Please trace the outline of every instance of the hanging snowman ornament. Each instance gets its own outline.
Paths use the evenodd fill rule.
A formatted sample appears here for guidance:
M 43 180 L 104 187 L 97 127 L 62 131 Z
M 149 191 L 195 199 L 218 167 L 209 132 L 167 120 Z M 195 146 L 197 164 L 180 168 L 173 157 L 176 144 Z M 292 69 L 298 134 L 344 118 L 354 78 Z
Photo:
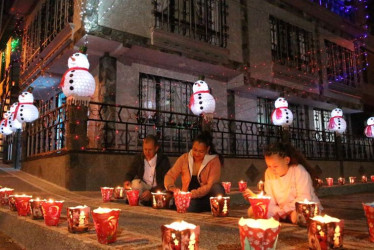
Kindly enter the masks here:
M 11 115 L 10 109 L 9 111 L 6 111 L 3 116 L 4 118 L 5 119 L 1 120 L 0 125 L 0 133 L 4 135 L 8 135 L 12 134 L 13 131 L 10 129 L 9 124 L 9 119 Z
M 374 138 L 374 117 L 370 117 L 367 121 L 367 126 L 365 127 L 365 131 L 364 131 L 366 136 L 370 138 Z
M 86 47 L 82 47 L 80 52 L 75 53 L 69 57 L 68 61 L 68 65 L 69 69 L 65 72 L 60 82 L 60 86 L 67 99 L 67 104 L 79 104 L 88 105 L 90 99 L 94 94 L 96 85 L 94 77 L 90 74 L 88 70 L 90 65 L 86 54 Z
M 19 94 L 18 101 L 19 101 L 17 106 L 16 107 L 13 117 L 13 122 L 16 118 L 17 121 L 21 123 L 28 122 L 32 122 L 39 118 L 39 112 L 36 106 L 33 104 L 34 100 L 33 94 L 29 92 L 22 92 L 20 96 Z
M 328 127 L 329 131 L 331 131 L 335 132 L 339 134 L 343 134 L 345 132 L 346 128 L 346 122 L 343 117 L 343 113 L 342 109 L 338 108 L 334 108 L 331 113 L 331 117 L 329 120 Z
M 215 109 L 215 105 L 216 105 L 214 97 L 210 94 L 209 88 L 206 82 L 202 80 L 199 80 L 194 83 L 193 88 L 193 93 L 190 98 L 189 107 L 193 114 L 197 115 L 198 116 L 201 114 L 209 114 L 214 113 Z
M 279 97 L 275 102 L 275 108 L 272 113 L 271 116 L 271 120 L 274 125 L 280 126 L 287 127 L 291 125 L 293 121 L 293 115 L 292 111 L 288 108 L 288 103 L 286 99 L 282 97 Z
M 19 129 L 22 129 L 22 123 L 17 120 L 15 115 L 15 111 L 18 105 L 18 102 L 14 102 L 10 108 L 10 110 L 11 114 L 8 121 L 10 129 L 14 132 L 15 132 Z

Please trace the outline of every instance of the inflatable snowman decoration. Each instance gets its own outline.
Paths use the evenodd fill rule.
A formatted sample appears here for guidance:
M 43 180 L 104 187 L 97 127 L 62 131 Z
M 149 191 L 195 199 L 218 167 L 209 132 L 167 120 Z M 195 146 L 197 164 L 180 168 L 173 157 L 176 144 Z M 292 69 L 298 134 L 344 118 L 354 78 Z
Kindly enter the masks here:
M 86 48 L 84 47 L 78 52 L 69 57 L 68 61 L 68 65 L 69 69 L 65 72 L 60 82 L 60 86 L 67 99 L 67 104 L 79 104 L 88 105 L 90 99 L 94 94 L 96 85 L 94 77 L 90 74 L 88 70 L 90 65 L 86 55 Z
M 18 104 L 15 109 L 13 117 L 13 122 L 16 118 L 17 121 L 21 123 L 28 122 L 32 122 L 37 119 L 38 119 L 39 115 L 39 112 L 36 106 L 33 104 L 34 100 L 33 94 L 29 92 L 22 92 L 20 96 L 19 94 L 18 100 Z
M 13 131 L 10 129 L 9 124 L 9 119 L 11 115 L 11 111 L 9 110 L 5 112 L 3 116 L 4 118 L 5 119 L 1 120 L 0 125 L 0 133 L 4 135 L 8 135 L 12 134 Z
M 202 80 L 199 80 L 194 83 L 193 88 L 193 93 L 190 98 L 189 107 L 193 114 L 194 114 L 198 116 L 201 114 L 205 114 L 214 113 L 216 104 L 214 98 L 210 93 L 208 86 L 206 82 Z
M 340 134 L 344 133 L 346 129 L 346 122 L 343 117 L 343 113 L 342 109 L 338 108 L 334 108 L 331 113 L 331 117 L 329 120 L 328 127 L 329 131 L 332 131 L 337 133 Z
M 365 127 L 365 131 L 364 131 L 366 136 L 370 138 L 374 138 L 374 117 L 370 117 L 367 121 L 367 126 Z
M 18 105 L 18 102 L 14 102 L 10 108 L 11 115 L 8 122 L 9 124 L 10 129 L 14 132 L 16 132 L 18 128 L 19 129 L 22 129 L 22 123 L 17 120 L 15 115 L 15 111 Z
M 287 127 L 291 125 L 293 121 L 293 115 L 291 110 L 289 109 L 288 108 L 288 103 L 286 99 L 282 97 L 279 97 L 275 102 L 275 111 L 274 109 L 271 115 L 271 120 L 274 125 L 280 126 Z

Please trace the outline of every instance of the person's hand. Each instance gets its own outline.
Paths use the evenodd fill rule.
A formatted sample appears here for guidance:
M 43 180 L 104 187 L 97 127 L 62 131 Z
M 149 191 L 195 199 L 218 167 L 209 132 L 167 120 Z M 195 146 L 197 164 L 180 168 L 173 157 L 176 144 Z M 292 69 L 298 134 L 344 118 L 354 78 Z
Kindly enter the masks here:
M 247 188 L 248 189 L 245 189 L 242 193 L 243 197 L 246 199 L 248 199 L 250 197 L 256 197 L 257 195 L 251 191 L 251 190 Z
M 129 181 L 125 181 L 124 184 L 124 188 L 127 190 L 131 189 L 131 182 Z
M 170 190 L 169 191 L 173 192 L 175 194 L 181 191 L 180 190 L 180 189 L 176 187 L 172 187 L 168 189 Z
M 144 201 L 148 201 L 151 200 L 152 196 L 151 192 L 149 190 L 145 190 L 145 192 L 144 190 L 141 196 L 140 195 L 140 200 Z

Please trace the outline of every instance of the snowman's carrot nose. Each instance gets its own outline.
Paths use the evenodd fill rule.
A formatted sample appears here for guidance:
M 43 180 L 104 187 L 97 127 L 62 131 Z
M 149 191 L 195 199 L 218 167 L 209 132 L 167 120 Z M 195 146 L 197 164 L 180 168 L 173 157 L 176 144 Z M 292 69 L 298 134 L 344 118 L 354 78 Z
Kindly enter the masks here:
M 71 57 L 72 61 L 73 61 L 77 60 L 73 57 Z
M 198 84 L 198 88 L 199 87 L 202 85 Z

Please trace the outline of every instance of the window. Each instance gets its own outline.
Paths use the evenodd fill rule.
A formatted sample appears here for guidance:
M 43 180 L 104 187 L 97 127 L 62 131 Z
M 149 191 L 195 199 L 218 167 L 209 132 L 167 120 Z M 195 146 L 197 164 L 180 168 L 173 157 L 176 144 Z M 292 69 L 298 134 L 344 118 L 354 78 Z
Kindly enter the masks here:
M 325 40 L 325 44 L 327 56 L 327 63 L 326 67 L 327 73 L 327 78 L 330 83 L 334 82 L 344 84 L 352 87 L 356 87 L 356 81 L 355 77 L 359 79 L 357 72 L 355 59 L 354 61 L 355 54 L 354 52 L 346 48 L 340 46 L 332 42 Z
M 355 0 L 311 0 L 311 1 L 320 5 L 324 7 L 334 13 L 337 14 L 342 17 L 347 18 L 352 21 L 353 21 L 354 17 L 354 11 L 356 7 L 354 5 L 353 7 L 354 1 Z
M 228 29 L 226 24 L 227 8 L 225 0 L 155 0 L 154 3 L 155 27 L 156 28 L 179 34 L 188 37 L 210 43 L 210 44 L 222 47 L 226 47 L 227 43 L 227 31 Z
M 141 108 L 153 109 L 161 111 L 182 113 L 186 114 L 190 112 L 188 107 L 190 95 L 193 93 L 192 88 L 192 83 L 153 75 L 146 74 L 140 73 L 140 96 L 139 103 Z M 149 111 L 147 114 L 147 118 L 151 118 L 151 116 L 155 114 Z
M 313 38 L 312 33 L 300 28 L 287 23 L 272 16 L 270 16 L 271 49 L 273 62 L 293 68 L 295 68 L 298 70 L 309 73 L 314 73 L 315 69 L 315 63 L 313 42 Z
M 317 131 L 326 131 L 328 127 L 329 119 L 330 119 L 331 111 L 324 110 L 315 108 L 314 110 L 313 108 L 314 122 L 314 129 Z

